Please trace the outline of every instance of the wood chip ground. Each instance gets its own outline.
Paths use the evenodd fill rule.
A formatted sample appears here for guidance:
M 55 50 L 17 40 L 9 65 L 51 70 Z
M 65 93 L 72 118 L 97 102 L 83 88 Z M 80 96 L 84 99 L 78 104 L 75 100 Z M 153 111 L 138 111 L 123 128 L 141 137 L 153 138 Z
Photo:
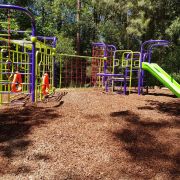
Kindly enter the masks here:
M 52 106 L 50 101 L 48 106 L 34 105 L 30 104 L 22 107 L 0 107 L 0 179 L 15 180 L 27 179 L 34 180 L 44 179 L 53 180 L 65 179 L 86 180 L 103 179 L 107 180 L 146 179 L 166 180 L 175 179 L 180 179 L 180 130 L 180 100 L 171 95 L 168 90 L 152 90 L 149 95 L 141 96 L 133 94 L 127 96 L 110 93 L 104 93 L 101 91 L 90 89 L 85 91 L 79 90 L 68 90 L 68 93 L 61 99 L 61 103 L 57 106 Z

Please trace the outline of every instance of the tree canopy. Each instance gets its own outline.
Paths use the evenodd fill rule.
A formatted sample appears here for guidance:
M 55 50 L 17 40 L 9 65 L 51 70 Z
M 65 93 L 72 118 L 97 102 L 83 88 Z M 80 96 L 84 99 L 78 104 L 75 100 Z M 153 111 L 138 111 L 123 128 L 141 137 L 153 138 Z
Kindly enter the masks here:
M 56 36 L 59 38 L 58 49 L 59 52 L 72 53 L 76 50 L 76 35 L 79 30 L 80 36 L 80 54 L 90 55 L 91 51 L 91 42 L 103 42 L 114 45 L 119 49 L 125 49 L 140 50 L 140 45 L 143 41 L 151 39 L 165 39 L 171 41 L 172 45 L 169 49 L 165 49 L 162 53 L 161 49 L 157 53 L 156 59 L 166 67 L 170 71 L 178 73 L 180 69 L 180 4 L 179 0 L 103 0 L 81 0 L 80 3 L 81 7 L 78 11 L 77 6 L 77 0 L 9 0 L 1 0 L 1 4 L 13 4 L 22 6 L 29 9 L 35 16 L 38 33 L 39 35 L 50 36 Z M 28 28 L 28 22 L 25 17 L 19 16 L 16 21 L 20 29 Z M 81 16 L 77 22 L 77 13 Z

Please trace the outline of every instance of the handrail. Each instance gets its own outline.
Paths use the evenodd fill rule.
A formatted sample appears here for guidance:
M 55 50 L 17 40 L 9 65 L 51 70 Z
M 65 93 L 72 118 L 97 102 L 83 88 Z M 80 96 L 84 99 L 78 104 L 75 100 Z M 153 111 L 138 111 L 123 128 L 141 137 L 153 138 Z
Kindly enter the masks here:
M 150 63 L 152 53 L 152 49 L 155 47 L 160 46 L 168 46 L 170 44 L 168 43 L 161 43 L 159 44 L 154 44 L 150 46 L 148 54 L 148 62 Z
M 0 4 L 0 9 L 9 9 L 18 10 L 23 12 L 28 16 L 30 17 L 33 29 L 32 30 L 32 36 L 35 36 L 36 35 L 35 20 L 35 19 L 32 13 L 28 10 L 22 7 L 14 5 L 10 5 Z

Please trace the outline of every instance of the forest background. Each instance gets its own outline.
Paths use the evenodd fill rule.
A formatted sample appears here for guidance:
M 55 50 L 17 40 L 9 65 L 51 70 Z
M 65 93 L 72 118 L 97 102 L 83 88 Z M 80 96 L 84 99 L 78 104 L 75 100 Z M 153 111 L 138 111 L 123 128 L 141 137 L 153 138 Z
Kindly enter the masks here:
M 140 46 L 142 42 L 151 39 L 162 39 L 169 40 L 171 43 L 170 47 L 162 48 L 155 50 L 152 61 L 158 64 L 175 78 L 180 83 L 180 0 L 0 0 L 0 4 L 12 4 L 24 7 L 31 11 L 35 16 L 38 35 L 49 36 L 55 36 L 58 38 L 57 49 L 57 53 L 62 53 L 86 55 L 91 55 L 92 42 L 102 42 L 115 45 L 119 49 L 129 49 L 137 51 L 140 51 Z M 19 29 L 28 30 L 30 27 L 26 16 L 22 16 L 22 14 L 17 14 L 16 19 L 13 23 L 14 29 Z

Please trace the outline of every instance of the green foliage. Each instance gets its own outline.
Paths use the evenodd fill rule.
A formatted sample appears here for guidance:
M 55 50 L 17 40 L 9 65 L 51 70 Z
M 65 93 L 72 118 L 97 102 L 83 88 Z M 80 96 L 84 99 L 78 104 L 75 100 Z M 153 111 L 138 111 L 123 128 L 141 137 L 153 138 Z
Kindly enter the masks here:
M 73 45 L 73 40 L 66 37 L 61 33 L 62 34 L 59 34 L 56 36 L 58 40 L 57 43 L 56 50 L 57 54 L 63 53 L 66 54 L 75 54 L 75 51 Z
M 149 25 L 150 21 L 150 17 L 148 17 L 148 14 L 151 9 L 151 5 L 150 1 L 138 0 L 140 1 L 136 1 L 132 2 L 130 1 L 127 5 L 127 33 L 131 35 L 135 36 L 141 39 L 143 35 L 147 32 L 147 29 Z
M 175 79 L 180 85 L 180 73 L 172 73 L 171 75 L 173 79 Z
M 16 4 L 28 8 L 35 16 L 38 34 L 46 36 L 58 36 L 57 53 L 67 53 L 71 54 L 75 53 L 76 47 L 76 35 L 79 30 L 80 34 L 80 50 L 82 55 L 91 55 L 91 46 L 92 42 L 96 42 L 103 41 L 109 44 L 114 44 L 119 49 L 130 49 L 138 51 L 140 50 L 140 45 L 143 41 L 151 39 L 166 39 L 171 41 L 172 45 L 170 48 L 159 48 L 154 51 L 152 62 L 156 62 L 171 74 L 180 72 L 180 23 L 180 4 L 178 0 L 123 0 L 81 0 L 81 7 L 79 12 L 80 16 L 78 23 L 76 18 L 77 12 L 77 0 L 2 0 L 1 3 L 6 4 Z M 28 17 L 24 16 L 23 13 L 18 13 L 14 15 L 16 18 L 12 22 L 13 29 L 18 29 L 25 30 L 30 29 L 30 25 Z
M 177 18 L 172 21 L 170 26 L 166 29 L 166 33 L 171 37 L 171 40 L 175 39 L 173 40 L 179 44 L 180 44 L 180 17 L 175 17 Z

